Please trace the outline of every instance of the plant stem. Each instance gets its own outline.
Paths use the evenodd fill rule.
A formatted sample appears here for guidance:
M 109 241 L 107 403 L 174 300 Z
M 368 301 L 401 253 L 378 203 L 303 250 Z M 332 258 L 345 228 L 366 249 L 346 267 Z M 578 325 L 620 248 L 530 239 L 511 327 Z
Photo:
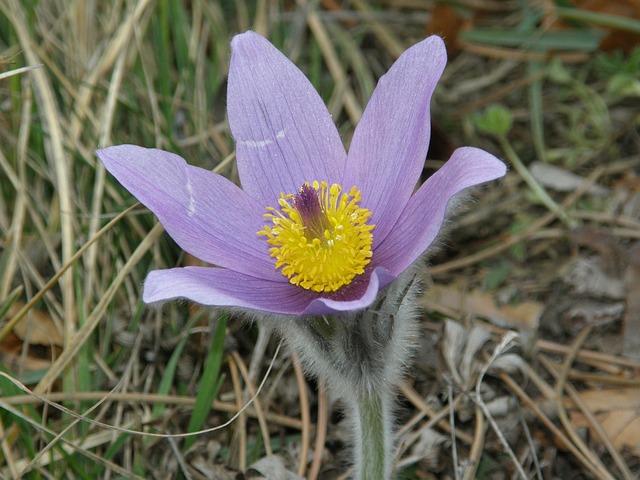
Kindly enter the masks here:
M 391 471 L 392 440 L 389 415 L 389 392 L 378 392 L 370 396 L 357 398 L 354 402 L 355 416 L 356 453 L 356 480 L 375 480 L 388 479 Z

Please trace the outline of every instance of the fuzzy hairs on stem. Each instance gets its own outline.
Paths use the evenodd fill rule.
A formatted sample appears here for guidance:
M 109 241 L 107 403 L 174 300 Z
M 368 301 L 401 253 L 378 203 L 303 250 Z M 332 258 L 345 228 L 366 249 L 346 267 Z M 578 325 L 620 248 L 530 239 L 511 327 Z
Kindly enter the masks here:
M 415 299 L 419 290 L 416 265 L 406 271 L 395 281 L 380 292 L 375 302 L 367 309 L 338 315 L 277 318 L 272 316 L 261 319 L 274 328 L 287 343 L 299 356 L 308 373 L 326 380 L 329 390 L 344 402 L 352 425 L 356 479 L 363 480 L 377 480 L 389 478 L 392 467 L 393 452 L 392 417 L 394 389 L 404 376 L 416 342 L 417 332 L 417 309 Z

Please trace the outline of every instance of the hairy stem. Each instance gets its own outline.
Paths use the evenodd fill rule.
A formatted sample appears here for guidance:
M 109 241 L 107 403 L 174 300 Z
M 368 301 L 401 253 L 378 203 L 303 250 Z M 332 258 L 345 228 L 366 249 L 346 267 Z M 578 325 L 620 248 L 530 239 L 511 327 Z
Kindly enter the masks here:
M 392 449 L 392 442 L 389 398 L 390 392 L 378 392 L 373 395 L 352 399 L 354 411 L 356 456 L 356 480 L 373 480 L 388 479 L 391 471 Z

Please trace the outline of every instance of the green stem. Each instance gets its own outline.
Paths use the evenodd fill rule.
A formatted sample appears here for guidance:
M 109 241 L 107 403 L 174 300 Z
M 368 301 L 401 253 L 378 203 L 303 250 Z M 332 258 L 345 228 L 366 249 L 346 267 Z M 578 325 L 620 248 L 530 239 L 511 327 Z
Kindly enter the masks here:
M 391 471 L 392 439 L 390 428 L 388 392 L 379 392 L 374 395 L 355 399 L 356 419 L 356 448 L 360 450 L 356 452 L 356 480 L 375 480 L 388 479 Z

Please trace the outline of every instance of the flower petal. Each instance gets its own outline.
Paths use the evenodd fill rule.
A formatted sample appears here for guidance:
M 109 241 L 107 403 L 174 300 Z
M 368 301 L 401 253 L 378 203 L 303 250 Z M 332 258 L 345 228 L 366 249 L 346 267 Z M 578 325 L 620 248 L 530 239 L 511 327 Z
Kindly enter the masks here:
M 466 188 L 502 177 L 506 172 L 506 165 L 488 152 L 472 147 L 464 147 L 456 150 L 444 166 L 429 178 L 411 198 L 396 224 L 383 242 L 374 250 L 372 263 L 378 266 L 384 266 L 391 274 L 398 275 L 407 268 L 426 250 L 436 237 L 443 223 L 447 206 L 452 197 Z
M 395 278 L 381 268 L 373 272 L 367 289 L 361 299 L 350 301 L 341 301 L 319 298 L 317 293 L 303 289 L 289 283 L 275 282 L 248 276 L 222 268 L 198 267 L 184 267 L 150 272 L 145 282 L 143 297 L 145 304 L 179 298 L 186 298 L 204 305 L 230 306 L 281 314 L 298 315 L 312 314 L 319 315 L 355 310 L 366 307 L 374 301 L 379 290 Z
M 377 267 L 373 271 L 369 279 L 367 287 L 363 294 L 359 298 L 352 300 L 337 300 L 321 297 L 314 300 L 305 309 L 304 314 L 320 315 L 345 312 L 357 310 L 365 308 L 372 304 L 376 298 L 379 291 L 398 277 L 389 273 L 385 268 Z
M 232 51 L 228 85 L 228 114 L 231 131 L 236 141 L 236 154 L 242 188 L 265 205 L 275 206 L 280 193 L 295 193 L 305 181 L 322 180 L 338 182 L 342 176 L 346 158 L 346 154 L 337 130 L 321 98 L 301 71 L 268 41 L 254 32 L 247 32 L 234 37 L 231 43 Z
M 374 232 L 374 247 L 384 240 L 411 196 L 425 161 L 430 137 L 430 102 L 432 94 L 446 64 L 446 52 L 442 39 L 432 36 L 413 46 L 403 53 L 379 82 L 354 133 L 349 152 L 343 185 L 347 189 L 355 185 L 362 190 L 362 206 L 372 211 L 371 223 L 376 225 Z
M 302 312 L 314 296 L 312 292 L 297 287 L 287 282 L 276 282 L 249 276 L 222 268 L 200 267 L 186 267 L 152 271 L 148 275 L 144 285 L 143 299 L 145 303 L 150 303 L 179 298 L 185 298 L 204 305 L 239 307 L 276 313 L 294 314 Z
M 269 256 L 267 242 L 256 234 L 264 225 L 263 207 L 226 178 L 204 169 L 188 165 L 180 156 L 165 151 L 129 145 L 121 145 L 98 150 L 97 154 L 107 169 L 130 192 L 156 215 L 171 237 L 186 251 L 204 261 L 254 276 L 273 279 L 283 282 L 287 280 L 274 268 L 274 261 Z

